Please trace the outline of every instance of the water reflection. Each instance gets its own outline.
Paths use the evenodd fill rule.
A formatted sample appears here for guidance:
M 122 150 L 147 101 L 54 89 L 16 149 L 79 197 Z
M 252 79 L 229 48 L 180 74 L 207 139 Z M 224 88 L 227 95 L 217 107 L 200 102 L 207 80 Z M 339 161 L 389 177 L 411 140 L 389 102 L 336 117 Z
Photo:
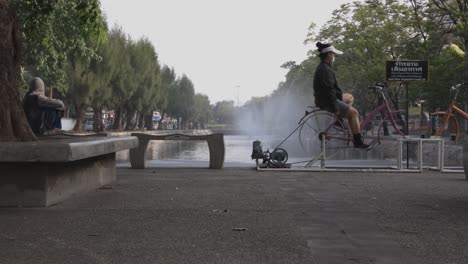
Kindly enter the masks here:
M 152 140 L 149 144 L 146 153 L 146 160 L 169 161 L 175 161 L 173 160 L 194 162 L 205 161 L 208 165 L 209 157 L 209 151 L 207 141 L 175 140 L 170 140 L 164 141 Z M 288 136 L 286 135 L 277 136 L 267 135 L 259 136 L 237 135 L 224 135 L 225 149 L 225 165 L 234 164 L 248 164 L 253 165 L 256 163 L 251 158 L 253 141 L 258 140 L 262 142 L 263 151 L 270 150 L 270 152 Z M 318 150 L 311 151 L 310 146 L 307 150 L 300 146 L 297 136 L 293 135 L 286 141 L 282 143 L 281 148 L 283 148 L 288 152 L 290 161 L 307 160 L 314 156 L 319 149 L 319 144 L 313 144 Z M 117 160 L 120 162 L 128 162 L 129 158 L 129 153 L 127 149 L 126 151 L 117 152 Z
M 149 145 L 146 154 L 146 159 L 148 164 L 159 162 L 158 166 L 162 164 L 174 164 L 174 166 L 181 166 L 207 167 L 209 163 L 209 149 L 206 141 L 176 140 L 170 140 L 164 141 L 152 140 Z M 269 135 L 259 136 L 233 135 L 224 135 L 225 147 L 225 167 L 230 167 L 255 166 L 255 162 L 251 158 L 253 141 L 261 140 L 264 152 L 268 149 L 271 151 L 288 135 L 273 136 Z M 353 149 L 352 146 L 344 147 L 340 146 L 336 149 L 333 149 L 333 145 L 327 145 L 327 159 L 338 160 L 396 160 L 396 145 L 395 141 L 390 141 L 374 147 L 371 151 L 361 151 Z M 285 149 L 289 156 L 288 163 L 299 163 L 296 165 L 303 165 L 316 156 L 320 146 L 319 142 L 313 142 L 314 149 L 309 148 L 305 149 L 299 143 L 298 136 L 294 135 L 280 146 Z M 434 165 L 437 157 L 435 148 L 432 144 L 424 147 L 424 162 L 428 165 Z M 457 166 L 462 163 L 457 157 L 463 155 L 446 155 L 445 160 L 447 166 Z M 128 150 L 117 153 L 117 159 L 119 163 L 127 163 L 129 159 Z M 416 147 L 411 147 L 411 159 L 415 158 Z M 446 151 L 452 153 L 451 149 L 446 146 Z M 461 153 L 461 149 L 453 152 Z
M 149 144 L 145 155 L 147 160 L 170 160 L 193 161 L 209 161 L 209 151 L 207 141 L 175 140 L 170 140 L 164 141 L 152 140 Z M 252 142 L 257 139 L 249 136 L 224 136 L 225 146 L 225 163 L 233 162 L 234 163 L 245 163 L 254 164 L 250 157 L 252 149 Z M 117 152 L 117 160 L 121 162 L 125 162 L 129 160 L 129 153 L 127 149 L 126 151 Z

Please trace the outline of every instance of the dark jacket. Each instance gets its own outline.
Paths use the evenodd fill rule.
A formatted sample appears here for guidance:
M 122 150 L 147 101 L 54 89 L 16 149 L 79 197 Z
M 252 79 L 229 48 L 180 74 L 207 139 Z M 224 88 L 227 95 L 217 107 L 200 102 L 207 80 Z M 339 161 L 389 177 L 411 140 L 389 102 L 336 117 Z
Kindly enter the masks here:
M 43 124 L 42 116 L 45 109 L 51 109 L 60 111 L 64 111 L 65 107 L 62 101 L 58 99 L 53 99 L 45 96 L 45 87 L 43 81 L 39 78 L 35 77 L 30 83 L 30 87 L 23 99 L 23 107 L 28 121 L 30 126 L 34 133 L 39 134 L 41 133 L 41 128 Z
M 337 99 L 342 100 L 342 91 L 339 87 L 336 78 L 334 70 L 330 66 L 330 65 L 322 61 L 317 67 L 314 76 L 314 82 L 313 86 L 314 90 L 315 104 L 316 106 L 333 113 L 336 113 L 338 109 L 336 101 Z

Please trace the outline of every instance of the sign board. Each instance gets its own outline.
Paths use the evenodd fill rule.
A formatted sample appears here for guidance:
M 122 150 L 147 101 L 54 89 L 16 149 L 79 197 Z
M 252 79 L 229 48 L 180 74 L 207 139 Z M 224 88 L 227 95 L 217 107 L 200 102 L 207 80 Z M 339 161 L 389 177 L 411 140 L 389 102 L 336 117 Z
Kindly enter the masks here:
M 428 61 L 404 60 L 400 61 L 386 61 L 386 81 L 407 81 L 424 80 L 428 80 Z

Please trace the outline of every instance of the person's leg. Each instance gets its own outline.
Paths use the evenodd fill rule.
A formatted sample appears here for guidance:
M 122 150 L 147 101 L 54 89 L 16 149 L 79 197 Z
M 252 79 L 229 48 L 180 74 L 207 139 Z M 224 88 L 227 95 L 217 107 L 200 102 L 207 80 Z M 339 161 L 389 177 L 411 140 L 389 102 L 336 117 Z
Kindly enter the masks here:
M 353 143 L 355 148 L 358 148 L 367 149 L 371 146 L 363 143 L 363 141 L 361 133 L 359 117 L 359 112 L 354 108 L 350 106 L 339 100 L 338 101 L 338 105 L 340 113 L 340 115 L 346 117 L 348 120 L 349 126 L 353 135 Z
M 43 121 L 45 130 L 47 131 L 52 130 L 59 130 L 62 128 L 61 121 L 61 116 L 60 111 L 52 109 L 46 109 L 42 111 L 44 112 L 44 114 Z
M 358 111 L 354 108 L 353 107 L 349 107 L 349 109 L 347 112 L 345 117 L 348 119 L 349 125 L 353 134 L 353 135 L 362 133 L 361 132 L 360 127 L 359 115 Z
M 54 128 L 60 129 L 61 131 L 62 127 L 61 119 L 63 115 L 63 112 L 57 110 L 56 113 L 54 120 L 53 127 L 54 125 Z

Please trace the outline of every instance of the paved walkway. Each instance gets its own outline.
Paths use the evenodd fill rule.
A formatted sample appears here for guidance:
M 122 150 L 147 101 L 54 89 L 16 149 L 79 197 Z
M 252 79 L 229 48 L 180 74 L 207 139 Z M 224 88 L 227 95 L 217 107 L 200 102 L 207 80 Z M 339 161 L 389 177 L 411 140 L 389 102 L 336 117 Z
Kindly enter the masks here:
M 443 174 L 427 171 L 422 174 L 372 173 L 293 172 L 259 172 L 248 168 L 215 170 L 197 168 L 185 169 L 157 169 L 135 170 L 119 167 L 117 183 L 45 209 L 19 208 L 0 208 L 0 263 L 191 263 L 306 263 L 311 264 L 340 263 L 424 263 L 468 263 L 468 184 L 463 174 Z

